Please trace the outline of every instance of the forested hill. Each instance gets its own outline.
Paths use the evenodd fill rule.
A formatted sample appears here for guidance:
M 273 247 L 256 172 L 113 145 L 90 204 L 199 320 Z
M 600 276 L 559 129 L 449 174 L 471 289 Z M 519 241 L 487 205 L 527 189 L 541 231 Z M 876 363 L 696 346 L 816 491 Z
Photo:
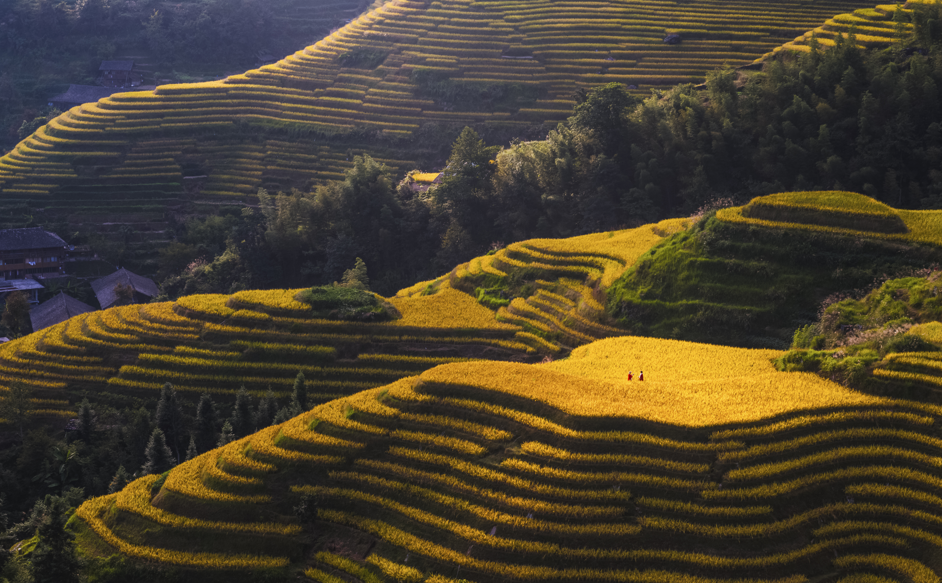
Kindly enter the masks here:
M 745 64 L 832 16 L 861 7 L 851 0 L 831 0 L 812 3 L 782 0 L 760 10 L 748 2 L 721 3 L 699 0 L 679 6 L 668 0 L 627 6 L 614 0 L 584 3 L 424 2 L 399 0 L 372 11 L 314 45 L 272 64 L 212 83 L 165 85 L 152 92 L 123 94 L 74 109 L 51 121 L 0 161 L 1 216 L 5 225 L 18 226 L 32 219 L 48 227 L 78 213 L 75 222 L 84 224 L 120 222 L 106 214 L 113 208 L 125 213 L 209 213 L 221 202 L 252 202 L 259 186 L 271 190 L 310 189 L 313 184 L 341 178 L 357 154 L 366 153 L 402 173 L 415 167 L 417 161 L 440 164 L 443 153 L 465 125 L 473 125 L 492 142 L 545 137 L 546 128 L 569 116 L 578 91 L 614 81 L 633 86 L 638 94 L 688 81 L 702 82 L 708 71 L 724 63 Z M 157 43 L 169 43 L 190 55 L 215 37 L 190 27 L 182 39 L 172 40 L 174 10 L 164 9 L 149 26 Z M 663 43 L 667 31 L 681 36 L 681 44 Z M 132 258 L 139 265 L 154 257 L 141 253 Z M 111 26 L 111 16 L 95 24 Z
M 279 286 L 301 273 L 324 282 L 334 281 L 361 256 L 370 268 L 377 289 L 387 293 L 414 280 L 427 279 L 489 249 L 495 243 L 607 230 L 681 212 L 690 213 L 719 197 L 745 201 L 754 196 L 787 190 L 840 189 L 864 192 L 897 208 L 942 208 L 942 177 L 937 168 L 942 155 L 942 111 L 938 106 L 937 88 L 942 84 L 942 59 L 935 48 L 926 55 L 858 49 L 848 42 L 807 54 L 801 58 L 776 60 L 746 77 L 728 70 L 711 73 L 704 92 L 686 84 L 642 100 L 613 84 L 589 93 L 568 121 L 549 133 L 545 140 L 515 143 L 505 149 L 490 147 L 469 129 L 454 143 L 443 184 L 420 196 L 405 184 L 395 189 L 393 175 L 362 159 L 343 181 L 303 193 L 272 197 L 264 217 L 228 219 L 257 235 L 219 248 L 213 272 L 186 271 L 167 288 L 173 294 L 182 289 L 227 292 L 232 285 Z M 195 223 L 179 248 L 179 268 L 200 254 L 201 232 Z M 911 42 L 928 46 L 933 39 L 916 37 Z M 352 229 L 352 224 L 371 224 L 366 231 Z M 408 252 L 389 255 L 392 245 Z

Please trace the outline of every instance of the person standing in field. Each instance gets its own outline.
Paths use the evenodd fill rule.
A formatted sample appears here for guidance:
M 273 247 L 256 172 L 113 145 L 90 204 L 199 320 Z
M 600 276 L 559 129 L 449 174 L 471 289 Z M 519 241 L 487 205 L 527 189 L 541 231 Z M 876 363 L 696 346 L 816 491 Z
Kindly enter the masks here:
M 639 381 L 644 381 L 644 376 L 643 371 L 640 371 L 639 374 Z
M 632 381 L 633 377 L 633 374 L 630 370 L 627 377 L 628 382 L 629 381 Z

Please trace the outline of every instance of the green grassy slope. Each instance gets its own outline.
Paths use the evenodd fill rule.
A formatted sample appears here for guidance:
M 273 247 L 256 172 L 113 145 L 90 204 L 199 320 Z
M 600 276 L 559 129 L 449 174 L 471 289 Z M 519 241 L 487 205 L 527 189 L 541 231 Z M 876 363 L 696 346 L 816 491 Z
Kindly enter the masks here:
M 864 196 L 845 193 L 819 193 L 791 193 L 758 198 L 743 208 L 726 209 L 651 249 L 613 285 L 608 296 L 608 313 L 634 333 L 743 346 L 789 347 L 795 329 L 816 320 L 819 303 L 831 294 L 866 288 L 878 277 L 928 267 L 942 257 L 937 233 L 928 227 L 937 213 L 901 213 Z

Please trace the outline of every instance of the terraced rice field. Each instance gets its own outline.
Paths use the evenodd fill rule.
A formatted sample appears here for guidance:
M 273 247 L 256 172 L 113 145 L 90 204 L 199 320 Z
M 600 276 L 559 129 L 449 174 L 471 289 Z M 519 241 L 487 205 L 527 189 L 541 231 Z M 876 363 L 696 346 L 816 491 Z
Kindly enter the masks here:
M 474 358 L 532 360 L 559 354 L 599 338 L 627 333 L 603 324 L 605 289 L 639 256 L 673 230 L 683 228 L 684 220 L 670 220 L 639 228 L 559 240 L 530 240 L 476 260 L 437 280 L 407 288 L 388 301 L 398 314 L 394 321 L 371 323 L 313 318 L 311 307 L 294 299 L 300 290 L 242 291 L 230 296 L 213 294 L 186 296 L 174 302 L 126 306 L 80 315 L 65 322 L 0 346 L 0 391 L 18 379 L 38 389 L 36 406 L 43 416 L 73 416 L 76 397 L 82 391 L 151 397 L 168 381 L 188 400 L 195 400 L 205 391 L 230 401 L 241 386 L 259 398 L 270 388 L 280 400 L 290 395 L 297 372 L 304 372 L 314 402 L 322 402 L 385 384 L 441 364 Z M 531 307 L 519 318 L 516 309 L 495 311 L 476 302 L 473 287 L 483 284 L 484 272 L 492 283 L 519 269 L 541 269 L 538 293 L 523 303 Z
M 424 124 L 441 123 L 507 130 L 562 120 L 570 114 L 575 90 L 611 82 L 625 83 L 644 93 L 653 88 L 703 80 L 707 72 L 722 64 L 746 64 L 794 36 L 819 25 L 826 18 L 861 7 L 850 0 L 781 0 L 761 6 L 742 1 L 608 0 L 521 3 L 511 0 L 394 0 L 363 15 L 321 41 L 274 64 L 214 82 L 162 86 L 151 92 L 122 93 L 68 110 L 0 159 L 0 202 L 7 206 L 101 205 L 110 203 L 167 205 L 196 201 L 240 200 L 262 186 L 274 190 L 309 186 L 312 182 L 339 177 L 352 161 L 347 151 L 366 152 L 403 172 L 415 166 L 402 149 Z M 513 100 L 490 111 L 473 111 L 450 98 L 427 94 L 414 80 L 417 68 L 451 82 L 456 96 L 490 87 L 493 93 L 522 91 L 532 98 L 521 103 Z M 684 42 L 672 46 L 661 41 L 668 33 L 680 34 Z M 346 141 L 325 144 L 322 135 L 346 136 Z M 367 65 L 355 58 L 368 52 Z
M 491 311 L 477 304 L 472 297 L 456 292 L 433 298 L 391 300 L 404 317 L 389 323 L 360 323 L 313 319 L 310 308 L 294 300 L 295 289 L 270 292 L 240 292 L 233 295 L 190 295 L 176 302 L 126 306 L 85 314 L 0 347 L 0 381 L 4 386 L 19 379 L 37 389 L 37 407 L 43 416 L 73 416 L 76 391 L 153 397 L 165 382 L 171 382 L 185 399 L 195 401 L 203 391 L 213 393 L 218 399 L 231 400 L 242 385 L 258 397 L 271 388 L 280 400 L 290 395 L 297 372 L 304 372 L 314 402 L 322 402 L 388 383 L 439 364 L 462 361 L 486 353 L 489 358 L 520 359 L 535 351 L 515 337 L 520 328 L 496 322 Z M 436 316 L 437 305 L 448 302 L 448 314 Z
M 826 20 L 824 24 L 808 31 L 759 58 L 754 62 L 759 63 L 783 51 L 810 52 L 812 38 L 816 39 L 820 50 L 824 50 L 835 45 L 839 36 L 848 43 L 851 33 L 855 37 L 856 45 L 861 48 L 886 47 L 897 41 L 900 35 L 907 36 L 913 32 L 913 26 L 908 22 L 897 23 L 893 21 L 896 10 L 899 9 L 907 20 L 913 12 L 912 8 L 904 8 L 895 4 L 883 4 L 872 8 L 861 8 L 849 13 L 837 15 Z M 905 5 L 919 4 L 921 2 L 912 2 Z
M 606 324 L 605 305 L 607 288 L 645 252 L 668 235 L 685 228 L 687 221 L 683 219 L 669 219 L 656 224 L 628 230 L 593 234 L 566 239 L 534 239 L 512 244 L 491 255 L 482 256 L 458 266 L 444 277 L 401 290 L 397 297 L 421 297 L 440 289 L 458 289 L 474 295 L 478 289 L 499 287 L 515 276 L 534 280 L 536 290 L 526 298 L 516 297 L 506 306 L 497 308 L 496 320 L 519 326 L 525 331 L 518 336 L 526 339 L 534 349 L 555 354 L 565 353 L 573 348 L 601 338 L 624 335 L 626 331 Z
M 717 218 L 723 221 L 764 227 L 826 232 L 856 237 L 867 237 L 938 246 L 942 246 L 942 212 L 930 210 L 900 210 L 889 207 L 864 195 L 849 192 L 831 191 L 827 192 L 806 192 L 784 193 L 758 197 L 745 206 L 722 209 L 717 212 Z
M 803 582 L 812 580 L 937 582 L 942 529 L 939 466 L 942 443 L 934 434 L 942 411 L 938 406 L 860 394 L 810 374 L 775 372 L 768 353 L 655 339 L 608 339 L 579 349 L 568 360 L 545 365 L 502 363 L 454 363 L 320 406 L 292 420 L 203 455 L 174 468 L 158 490 L 155 476 L 143 477 L 117 494 L 87 501 L 78 511 L 82 545 L 106 544 L 132 558 L 191 568 L 238 571 L 281 566 L 301 570 L 314 581 L 474 581 Z M 305 527 L 291 514 L 291 505 L 306 494 L 316 501 L 318 546 L 305 554 Z M 627 370 L 642 365 L 649 380 L 626 382 Z

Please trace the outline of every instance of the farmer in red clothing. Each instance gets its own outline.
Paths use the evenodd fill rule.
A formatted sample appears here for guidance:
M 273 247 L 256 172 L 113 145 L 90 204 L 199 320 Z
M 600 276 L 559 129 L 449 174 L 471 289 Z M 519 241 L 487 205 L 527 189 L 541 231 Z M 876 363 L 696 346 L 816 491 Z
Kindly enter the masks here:
M 633 373 L 630 371 L 629 371 L 627 379 L 628 381 L 632 381 L 633 377 Z
M 644 378 L 643 371 L 640 371 L 639 376 L 639 381 L 644 381 Z

